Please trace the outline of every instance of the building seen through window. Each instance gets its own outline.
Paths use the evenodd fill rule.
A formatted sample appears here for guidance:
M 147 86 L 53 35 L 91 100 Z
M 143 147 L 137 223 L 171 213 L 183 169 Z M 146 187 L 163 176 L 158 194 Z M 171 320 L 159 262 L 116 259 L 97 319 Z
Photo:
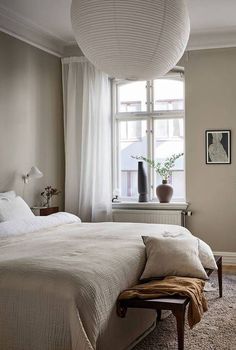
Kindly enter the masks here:
M 184 83 L 183 78 L 180 74 L 176 77 L 159 79 L 149 82 L 135 82 L 123 84 L 116 83 L 114 87 L 116 91 L 116 112 L 114 117 L 116 134 L 116 154 L 114 158 L 116 163 L 115 169 L 116 173 L 114 177 L 115 181 L 114 187 L 119 189 L 120 197 L 124 200 L 138 199 L 137 176 L 138 161 L 130 157 L 140 155 L 162 162 L 168 157 L 175 153 L 184 152 Z M 176 162 L 169 180 L 174 188 L 174 200 L 180 201 L 185 199 L 184 157 L 180 157 Z M 162 179 L 151 169 L 145 165 L 146 171 L 148 176 L 149 190 L 149 194 L 150 200 L 156 200 L 155 189 Z

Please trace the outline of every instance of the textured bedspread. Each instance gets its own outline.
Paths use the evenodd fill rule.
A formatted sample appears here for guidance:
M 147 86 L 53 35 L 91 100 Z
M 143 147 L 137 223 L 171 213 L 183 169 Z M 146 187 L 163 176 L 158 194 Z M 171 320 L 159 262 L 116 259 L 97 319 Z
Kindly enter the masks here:
M 136 284 L 143 270 L 145 262 L 145 248 L 142 242 L 141 235 L 156 234 L 164 234 L 165 232 L 190 234 L 188 230 L 178 226 L 119 223 L 107 223 L 85 224 L 76 222 L 46 229 L 36 232 L 0 238 L 0 350 L 89 350 L 96 349 L 98 338 L 102 336 L 111 321 L 117 297 L 121 291 Z

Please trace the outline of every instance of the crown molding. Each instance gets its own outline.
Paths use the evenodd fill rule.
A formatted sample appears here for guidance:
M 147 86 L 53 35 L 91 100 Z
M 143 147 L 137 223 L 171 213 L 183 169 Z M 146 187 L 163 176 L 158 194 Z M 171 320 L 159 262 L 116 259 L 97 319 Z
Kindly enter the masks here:
M 196 50 L 206 49 L 225 48 L 236 47 L 236 28 L 235 27 L 228 29 L 224 29 L 212 31 L 197 32 L 193 32 L 190 36 L 189 42 L 187 46 L 187 51 Z
M 186 51 L 203 50 L 206 49 L 229 48 L 236 47 L 236 27 L 229 30 L 224 30 L 220 31 L 220 30 L 209 32 L 210 31 L 200 32 L 195 32 L 190 35 L 189 41 L 187 46 Z M 70 47 L 70 49 L 74 48 L 74 50 L 78 50 L 82 51 L 78 48 L 78 46 L 75 40 L 68 45 L 65 45 L 64 49 L 64 53 L 67 52 L 67 48 Z
M 41 27 L 37 25 L 31 21 L 17 14 L 13 11 L 1 5 L 0 6 L 0 30 L 14 37 L 54 55 L 61 57 L 63 55 L 64 47 L 67 43 L 67 42 L 46 31 Z
M 59 57 L 63 57 L 68 50 L 78 50 L 78 46 L 74 40 L 69 41 L 69 42 L 47 31 L 42 27 L 36 24 L 32 21 L 22 16 L 6 7 L 0 5 L 0 30 L 14 37 L 43 50 Z M 225 48 L 236 47 L 236 26 L 231 28 L 223 28 L 212 31 L 206 31 L 192 32 L 189 41 L 186 51 L 206 49 Z

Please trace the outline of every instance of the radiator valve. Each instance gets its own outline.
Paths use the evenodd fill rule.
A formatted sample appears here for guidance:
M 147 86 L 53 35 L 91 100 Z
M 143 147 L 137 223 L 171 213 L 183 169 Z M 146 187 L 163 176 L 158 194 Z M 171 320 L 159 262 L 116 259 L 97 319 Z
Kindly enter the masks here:
M 181 213 L 185 216 L 190 216 L 188 217 L 192 216 L 192 211 L 184 211 Z

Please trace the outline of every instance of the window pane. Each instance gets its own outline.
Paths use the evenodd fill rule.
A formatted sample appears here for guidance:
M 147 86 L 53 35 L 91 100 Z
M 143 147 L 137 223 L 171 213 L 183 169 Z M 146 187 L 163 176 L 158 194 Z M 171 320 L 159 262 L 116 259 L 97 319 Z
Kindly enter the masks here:
M 141 141 L 142 137 L 142 121 L 128 121 L 130 122 L 125 121 L 120 123 L 120 137 L 122 141 L 128 141 L 126 142 L 135 141 Z
M 158 80 L 154 80 L 154 110 L 164 110 L 168 111 L 173 110 L 183 110 L 184 108 L 184 86 L 183 81 L 179 80 L 163 79 L 156 79 Z
M 174 171 L 173 170 L 172 175 L 170 179 L 170 182 L 174 189 L 174 198 L 177 199 L 183 199 L 185 196 L 185 185 L 184 187 L 185 181 L 185 177 L 183 169 L 182 171 Z
M 146 82 L 144 81 L 139 81 L 121 85 L 118 85 L 117 92 L 118 90 L 118 112 L 138 112 L 145 111 L 147 110 L 146 97 Z
M 119 121 L 119 127 L 120 133 L 119 138 L 120 160 L 120 196 L 124 198 L 129 197 L 138 198 L 137 178 L 138 162 L 136 159 L 131 158 L 131 156 L 136 156 L 140 155 L 147 156 L 147 139 L 146 132 L 147 124 L 146 120 L 139 120 L 137 121 Z M 124 131 L 122 130 L 126 130 L 126 138 L 124 138 Z
M 166 158 L 171 156 L 171 155 L 184 152 L 184 141 L 183 118 L 176 118 L 178 119 L 154 120 L 154 159 L 162 163 Z M 174 188 L 173 198 L 177 199 L 178 198 L 182 199 L 185 197 L 184 176 L 184 157 L 180 157 L 176 162 L 169 180 Z M 155 175 L 155 179 L 154 187 L 158 186 L 162 180 L 159 175 Z
M 154 124 L 155 130 L 155 139 L 160 140 L 166 140 L 170 141 L 170 139 L 171 139 L 175 140 L 180 138 L 183 139 L 183 119 L 181 118 L 176 118 L 172 119 L 165 119 L 155 120 Z

